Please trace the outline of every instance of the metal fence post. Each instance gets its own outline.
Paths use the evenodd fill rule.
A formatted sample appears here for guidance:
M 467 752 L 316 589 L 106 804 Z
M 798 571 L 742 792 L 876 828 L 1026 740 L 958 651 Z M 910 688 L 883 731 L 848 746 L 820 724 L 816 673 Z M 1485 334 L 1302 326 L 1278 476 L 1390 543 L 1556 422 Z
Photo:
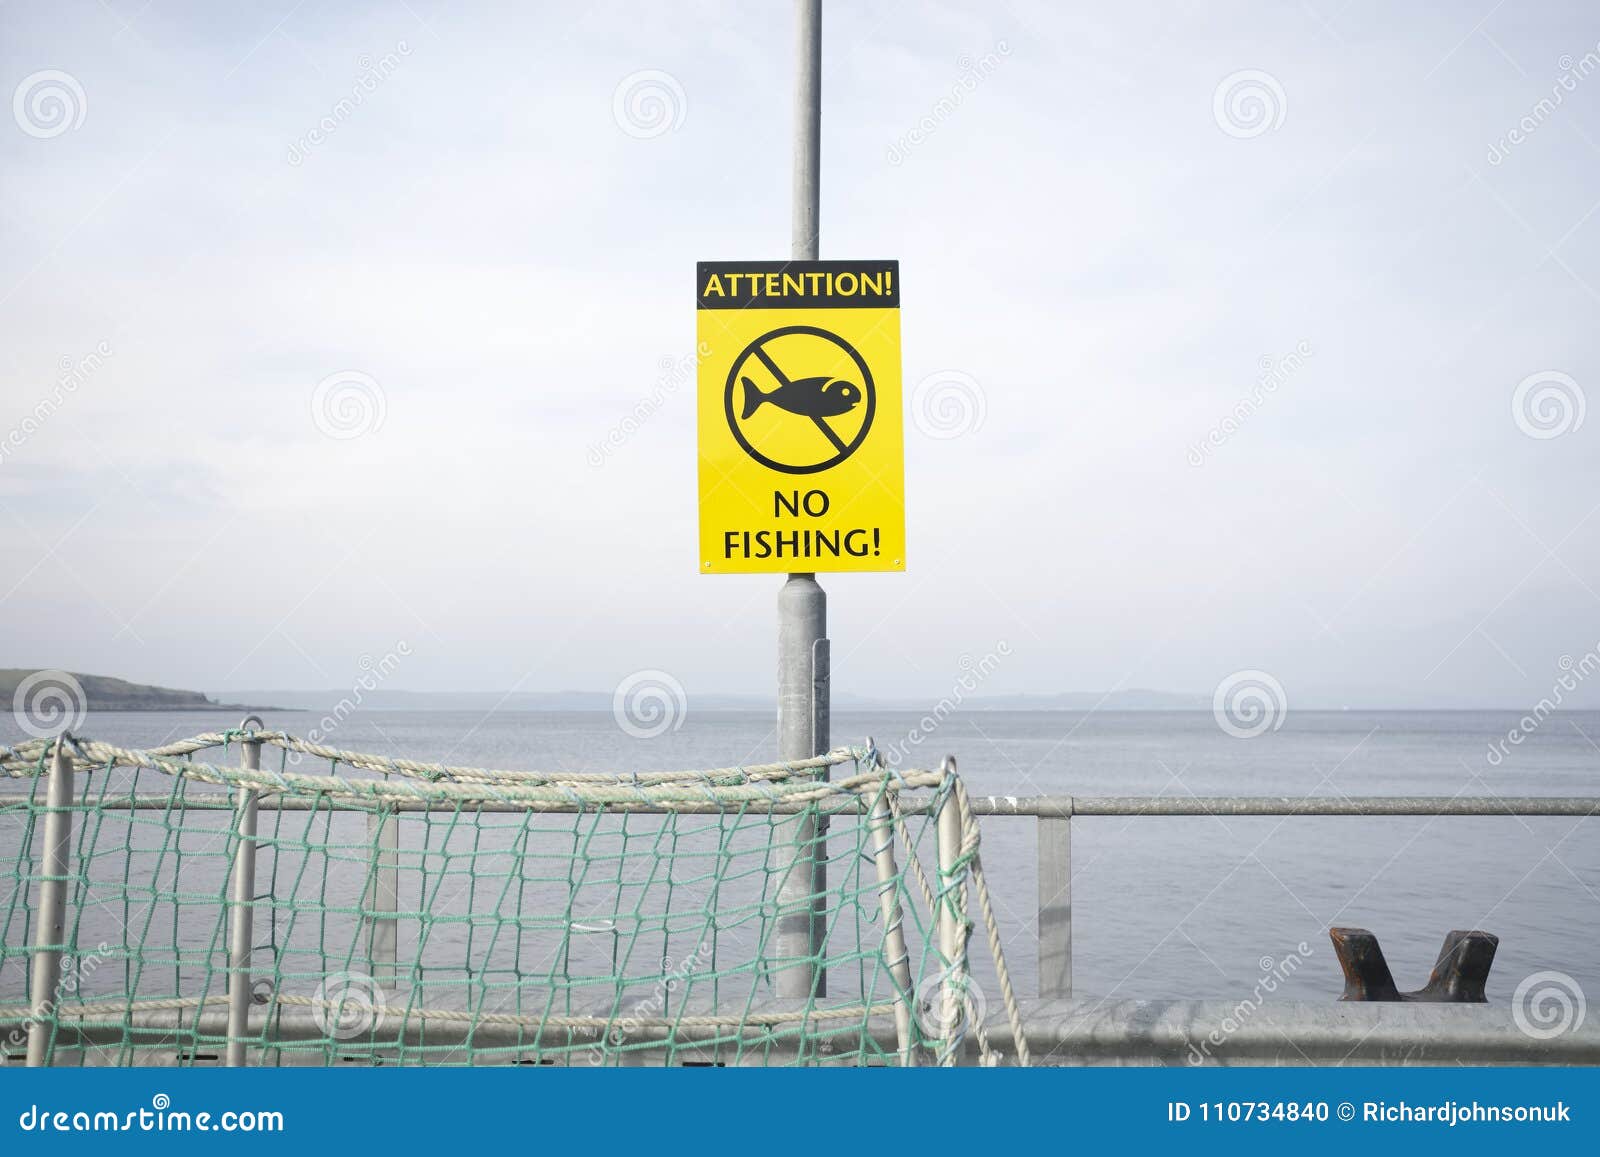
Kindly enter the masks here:
M 1066 999 L 1072 996 L 1072 886 L 1071 817 L 1042 816 L 1037 820 L 1038 958 L 1038 994 L 1041 999 Z
M 398 856 L 399 844 L 399 811 L 385 805 L 378 805 L 367 817 L 369 835 L 372 843 L 373 876 L 367 899 L 369 947 L 373 980 L 386 989 L 393 986 L 398 977 L 397 952 L 397 920 L 393 913 L 397 912 L 399 884 Z
M 254 789 L 240 788 L 236 797 L 236 843 L 233 868 L 228 990 L 229 1003 L 227 1061 L 228 1067 L 240 1067 L 246 1063 L 248 1015 L 252 997 L 250 972 L 253 941 L 253 904 L 255 897 L 255 883 L 258 794 Z M 260 741 L 245 741 L 242 746 L 242 766 L 248 770 L 260 770 Z
M 873 853 L 878 883 L 879 904 L 884 928 L 883 955 L 896 991 L 895 1008 L 897 1037 L 902 1067 L 913 1067 L 916 1059 L 911 1028 L 913 993 L 909 960 L 903 926 L 903 913 L 899 895 L 899 879 L 894 850 L 894 831 L 886 788 L 873 803 L 870 828 L 873 839 Z
M 940 788 L 945 796 L 937 814 L 937 844 L 939 882 L 937 923 L 941 956 L 944 966 L 939 1023 L 944 1036 L 938 1046 L 938 1062 L 942 1067 L 958 1064 L 958 1031 L 967 1015 L 964 997 L 965 957 L 965 929 L 962 925 L 965 884 L 953 884 L 962 840 L 962 815 L 957 793 L 948 782 Z M 954 759 L 947 756 L 941 768 L 949 778 L 956 772 Z
M 58 1008 L 62 957 L 67 944 L 65 924 L 72 823 L 71 808 L 74 796 L 74 771 L 67 747 L 69 736 L 65 731 L 56 741 L 47 785 L 43 859 L 31 975 L 27 1062 L 28 1067 L 46 1066 L 55 1026 L 59 1024 Z

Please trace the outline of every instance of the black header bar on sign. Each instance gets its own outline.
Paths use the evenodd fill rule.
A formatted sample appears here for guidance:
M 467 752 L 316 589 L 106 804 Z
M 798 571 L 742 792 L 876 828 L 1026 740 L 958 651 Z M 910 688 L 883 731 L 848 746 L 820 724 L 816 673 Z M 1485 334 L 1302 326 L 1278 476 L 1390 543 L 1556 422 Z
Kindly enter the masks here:
M 898 261 L 873 260 L 857 261 L 809 261 L 697 262 L 697 309 L 792 308 L 899 308 L 900 288 Z

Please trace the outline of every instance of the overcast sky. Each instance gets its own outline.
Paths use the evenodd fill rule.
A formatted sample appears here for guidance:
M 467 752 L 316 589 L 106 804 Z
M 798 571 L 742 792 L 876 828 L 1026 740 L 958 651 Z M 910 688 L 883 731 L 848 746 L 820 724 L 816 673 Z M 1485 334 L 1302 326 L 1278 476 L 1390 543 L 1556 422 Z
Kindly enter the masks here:
M 983 692 L 1161 688 L 1204 693 L 1244 668 L 1272 673 L 1295 705 L 1528 705 L 1600 640 L 1600 413 L 1600 349 L 1600 14 L 1592 4 L 1278 4 L 830 3 L 825 22 L 822 256 L 900 260 L 907 406 L 908 573 L 827 577 L 838 693 L 945 695 L 965 666 L 1004 647 Z M 205 690 L 348 686 L 368 661 L 407 648 L 387 685 L 407 689 L 609 689 L 641 667 L 669 670 L 693 693 L 771 686 L 778 577 L 697 575 L 693 387 L 677 367 L 694 353 L 694 261 L 788 255 L 793 26 L 790 4 L 198 4 L 10 3 L 0 13 L 0 167 L 0 606 L 5 666 L 56 667 Z

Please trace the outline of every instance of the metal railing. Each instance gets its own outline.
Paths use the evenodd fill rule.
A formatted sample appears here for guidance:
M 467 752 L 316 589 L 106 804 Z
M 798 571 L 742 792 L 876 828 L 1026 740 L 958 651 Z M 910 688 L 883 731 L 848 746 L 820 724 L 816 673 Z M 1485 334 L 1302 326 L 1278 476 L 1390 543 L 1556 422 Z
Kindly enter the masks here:
M 1039 998 L 1066 999 L 1072 997 L 1072 822 L 1075 816 L 1116 817 L 1167 816 L 1205 817 L 1398 816 L 1507 816 L 1586 817 L 1600 814 L 1600 797 L 1333 796 L 1329 797 L 1247 796 L 1188 796 L 973 796 L 970 802 L 975 815 L 1033 817 L 1037 819 L 1038 911 L 1037 918 Z
M 1031 817 L 1036 821 L 1038 1001 L 1029 1002 L 1027 1032 L 1035 1047 L 1086 1056 L 1111 1048 L 1117 1056 L 1171 1061 L 1186 1042 L 1195 1017 L 1208 1001 L 1171 1002 L 1170 1023 L 1151 1016 L 1155 1005 L 1138 1001 L 1088 1009 L 1069 1003 L 1073 993 L 1072 827 L 1075 817 L 1267 817 L 1496 816 L 1585 818 L 1600 815 L 1600 797 L 1292 796 L 1048 796 L 970 796 L 971 811 L 981 817 Z M 297 811 L 321 808 L 370 810 L 358 804 L 241 791 L 187 798 L 185 810 L 233 810 L 240 840 L 234 865 L 228 1011 L 211 1019 L 226 1025 L 229 1064 L 240 1064 L 260 1010 L 251 1008 L 249 979 L 256 815 L 259 810 Z M 71 762 L 58 747 L 48 780 L 38 943 L 30 989 L 35 996 L 56 991 L 63 939 L 74 780 Z M 1530 1044 L 1498 1024 L 1488 1026 L 1460 1013 L 1435 1013 L 1429 1047 L 1457 1049 L 1442 1056 L 1565 1060 L 1589 1064 L 1600 1056 L 1600 1038 L 1591 1033 L 1572 1041 L 1567 1053 L 1525 1052 Z M 1318 1047 L 1343 1048 L 1352 1027 L 1348 1016 L 1331 1020 L 1319 1006 L 1294 1005 L 1260 1021 L 1266 1042 L 1255 1059 L 1283 1059 L 1270 1050 L 1285 1042 L 1304 1058 Z M 396 878 L 393 822 L 387 839 L 376 839 L 372 894 L 366 900 L 375 966 L 392 968 Z M 1362 1042 L 1383 1026 L 1396 1039 L 1361 1055 L 1383 1063 L 1393 1049 L 1397 1060 L 1411 1056 L 1402 1047 L 1418 1030 L 1403 1010 L 1372 1007 L 1356 1018 Z M 160 810 L 173 806 L 168 795 L 130 795 L 97 799 L 101 809 Z M 908 795 L 900 801 L 904 814 L 927 812 L 934 800 Z M 44 1033 L 30 1032 L 28 1063 L 43 1062 Z M 429 809 L 428 801 L 390 801 L 385 808 L 395 813 Z M 259 742 L 242 744 L 245 767 L 259 765 Z M 0 807 L 30 802 L 31 796 L 0 792 Z M 477 803 L 481 811 L 521 811 L 517 804 Z M 774 812 L 797 810 L 779 803 Z

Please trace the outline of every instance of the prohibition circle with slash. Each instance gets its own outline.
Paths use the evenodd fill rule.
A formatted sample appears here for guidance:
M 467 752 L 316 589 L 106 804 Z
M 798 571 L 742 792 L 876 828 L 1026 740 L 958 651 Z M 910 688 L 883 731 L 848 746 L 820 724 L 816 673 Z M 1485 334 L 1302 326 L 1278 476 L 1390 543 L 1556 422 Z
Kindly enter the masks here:
M 865 441 L 875 416 L 876 390 L 869 367 L 855 348 L 839 335 L 814 326 L 787 326 L 771 331 L 753 340 L 732 362 L 725 388 L 725 413 L 729 428 L 741 448 L 753 459 L 770 468 L 787 474 L 811 474 L 829 469 L 848 459 Z M 740 423 L 753 417 L 762 406 L 768 405 L 815 424 L 835 452 L 816 461 L 785 461 L 754 446 Z M 841 353 L 849 358 L 859 375 L 859 384 L 830 374 L 792 377 L 785 373 L 767 347 L 777 339 L 801 334 L 826 344 L 816 355 L 806 354 L 807 363 L 839 364 Z M 858 406 L 863 407 L 861 425 L 853 437 L 846 442 L 827 420 L 853 412 Z M 752 363 L 759 364 L 776 383 L 776 388 L 764 392 L 750 376 Z M 784 351 L 784 356 L 793 363 L 793 347 Z

